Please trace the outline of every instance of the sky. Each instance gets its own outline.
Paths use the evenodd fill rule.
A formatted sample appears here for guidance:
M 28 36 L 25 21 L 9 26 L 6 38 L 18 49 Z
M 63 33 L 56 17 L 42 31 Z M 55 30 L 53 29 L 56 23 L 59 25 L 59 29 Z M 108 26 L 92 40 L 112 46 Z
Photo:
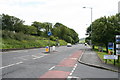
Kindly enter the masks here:
M 85 35 L 87 27 L 91 24 L 91 9 L 89 8 L 92 8 L 92 21 L 93 21 L 101 17 L 106 16 L 111 16 L 116 14 L 117 12 L 118 14 L 118 3 L 120 0 L 0 0 L 0 14 L 7 14 L 11 16 L 14 16 L 21 19 L 22 20 L 24 20 L 26 25 L 31 25 L 33 21 L 44 22 L 48 22 L 53 23 L 53 25 L 57 22 L 61 23 L 68 27 L 73 29 L 79 34 L 79 38 L 83 38 L 87 36 Z M 87 7 L 88 8 L 83 8 L 83 7 Z

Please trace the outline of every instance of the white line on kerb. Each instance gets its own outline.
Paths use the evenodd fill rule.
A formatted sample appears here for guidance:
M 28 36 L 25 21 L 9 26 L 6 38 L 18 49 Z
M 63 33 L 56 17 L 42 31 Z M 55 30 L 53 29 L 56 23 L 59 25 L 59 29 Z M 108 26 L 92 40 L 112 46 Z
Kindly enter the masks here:
M 83 51 L 79 59 L 80 60 L 82 58 L 84 51 Z
M 70 77 L 72 75 L 75 70 L 77 66 L 77 65 L 76 63 L 73 69 L 70 74 Z
M 50 70 L 51 70 L 56 67 L 54 66 L 49 69 Z
M 0 67 L 0 69 L 6 68 L 9 67 L 16 65 L 23 63 L 24 62 L 17 62 L 19 63 L 11 64 L 6 66 Z

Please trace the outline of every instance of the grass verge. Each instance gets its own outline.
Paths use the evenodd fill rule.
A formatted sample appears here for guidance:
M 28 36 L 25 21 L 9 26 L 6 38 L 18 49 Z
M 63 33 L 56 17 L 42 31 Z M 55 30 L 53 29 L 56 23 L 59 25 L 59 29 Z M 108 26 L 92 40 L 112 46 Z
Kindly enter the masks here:
M 110 55 L 108 53 L 104 52 L 99 52 L 98 47 L 97 45 L 94 50 L 95 50 L 101 60 L 104 62 L 106 61 L 104 58 L 104 55 Z M 107 59 L 107 63 L 108 64 L 113 64 L 114 66 L 114 60 L 112 59 Z M 115 60 L 115 65 L 119 67 L 120 67 L 120 60 L 119 58 L 119 62 L 118 60 Z M 119 57 L 120 58 L 120 55 Z
M 50 46 L 55 46 L 56 45 L 56 41 L 48 40 L 36 40 L 38 39 L 34 40 L 21 40 L 21 41 L 13 39 L 2 39 L 2 43 L 0 44 L 3 46 L 0 46 L 0 49 L 16 49 L 23 48 L 21 49 L 26 48 L 36 48 Z M 63 40 L 59 40 L 61 46 L 62 45 L 66 45 L 68 43 Z

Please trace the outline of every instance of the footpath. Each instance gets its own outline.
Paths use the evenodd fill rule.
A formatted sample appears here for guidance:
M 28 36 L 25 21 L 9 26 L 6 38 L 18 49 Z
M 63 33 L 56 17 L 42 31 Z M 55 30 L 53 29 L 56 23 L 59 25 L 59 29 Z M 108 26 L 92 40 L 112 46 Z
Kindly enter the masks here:
M 102 61 L 101 60 L 98 56 L 96 52 L 91 49 L 90 47 L 86 46 L 85 51 L 84 51 L 82 56 L 80 57 L 78 61 L 83 64 L 94 67 L 98 68 L 112 71 L 117 72 L 119 72 L 120 74 L 120 71 L 118 67 L 110 64 L 106 64 Z

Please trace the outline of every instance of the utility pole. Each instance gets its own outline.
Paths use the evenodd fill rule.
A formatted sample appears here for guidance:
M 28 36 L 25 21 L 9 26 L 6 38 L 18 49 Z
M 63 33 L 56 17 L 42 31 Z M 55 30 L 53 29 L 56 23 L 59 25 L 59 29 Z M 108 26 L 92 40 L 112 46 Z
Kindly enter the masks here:
M 118 3 L 118 13 L 120 13 L 120 0 Z
M 94 50 L 94 46 L 92 40 L 92 24 L 93 12 L 93 8 L 91 7 L 82 7 L 85 8 L 89 8 L 91 11 L 91 30 L 90 35 L 91 33 L 91 39 L 90 44 Z

